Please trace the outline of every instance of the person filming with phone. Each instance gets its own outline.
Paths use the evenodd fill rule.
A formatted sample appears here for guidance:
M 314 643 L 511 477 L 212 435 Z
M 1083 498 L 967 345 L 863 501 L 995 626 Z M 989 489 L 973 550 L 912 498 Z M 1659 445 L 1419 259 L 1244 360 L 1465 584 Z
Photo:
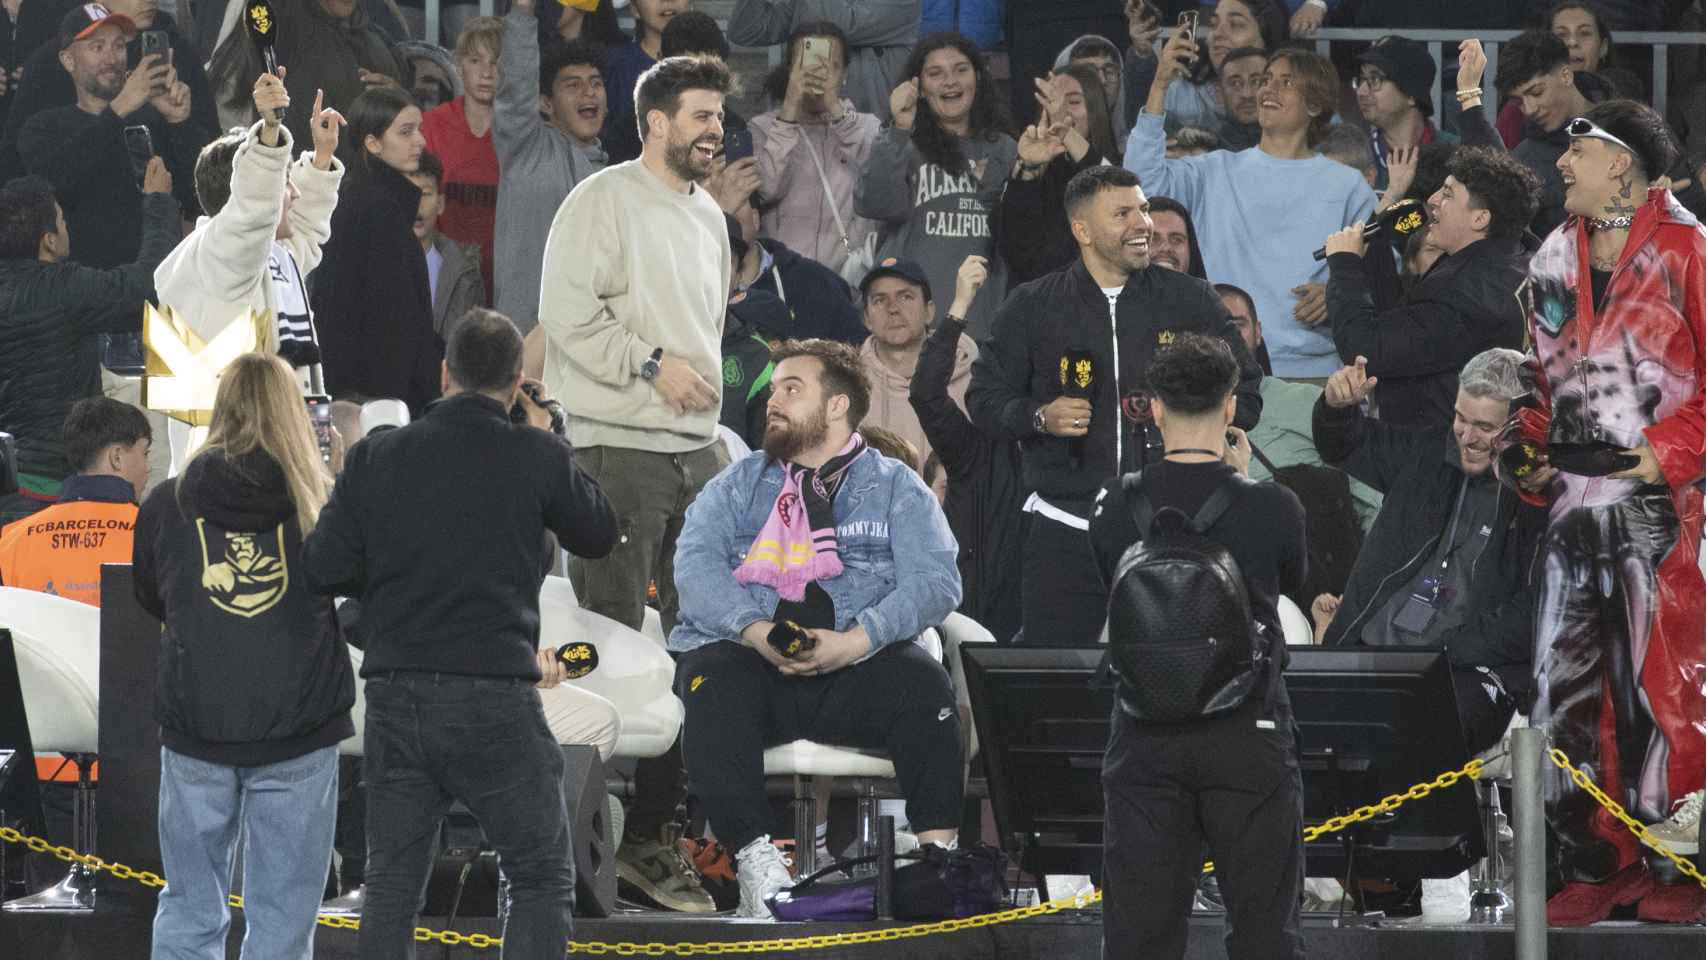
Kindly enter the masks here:
M 24 123 L 17 142 L 23 169 L 51 181 L 64 212 L 73 244 L 72 259 L 93 267 L 114 267 L 136 259 L 142 235 L 142 183 L 150 158 L 163 159 L 182 215 L 193 215 L 198 208 L 192 184 L 196 154 L 216 133 L 194 118 L 192 90 L 180 78 L 165 51 L 145 57 L 131 70 L 127 61 L 127 45 L 138 33 L 133 19 L 94 3 L 75 6 L 60 22 L 58 62 L 76 87 L 76 102 L 35 114 Z

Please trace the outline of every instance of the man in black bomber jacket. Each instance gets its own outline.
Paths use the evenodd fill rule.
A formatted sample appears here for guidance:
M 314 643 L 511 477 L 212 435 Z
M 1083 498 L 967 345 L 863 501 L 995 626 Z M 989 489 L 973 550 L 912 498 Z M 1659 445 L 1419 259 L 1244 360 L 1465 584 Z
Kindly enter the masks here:
M 1161 438 L 1149 420 L 1144 375 L 1156 350 L 1186 331 L 1216 336 L 1228 342 L 1240 367 L 1235 425 L 1248 430 L 1260 419 L 1260 371 L 1210 284 L 1178 272 L 1149 266 L 1149 205 L 1132 172 L 1106 165 L 1077 174 L 1067 188 L 1065 207 L 1081 254 L 1078 263 L 1015 289 L 995 316 L 990 339 L 981 344 L 966 402 L 972 421 L 991 436 L 1022 444 L 1025 488 L 1033 491 L 1023 508 L 1031 517 L 1025 540 L 1022 593 L 1025 642 L 1083 646 L 1097 641 L 1105 619 L 1106 593 L 1086 536 L 1091 502 L 1102 482 L 1161 458 Z

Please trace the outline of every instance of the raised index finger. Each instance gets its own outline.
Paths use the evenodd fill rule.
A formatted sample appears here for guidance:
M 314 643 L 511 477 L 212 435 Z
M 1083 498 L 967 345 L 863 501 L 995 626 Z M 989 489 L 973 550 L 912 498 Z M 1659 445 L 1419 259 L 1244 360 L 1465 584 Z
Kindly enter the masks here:
M 323 89 L 317 89 L 313 105 L 313 115 L 318 118 L 322 111 L 323 99 Z

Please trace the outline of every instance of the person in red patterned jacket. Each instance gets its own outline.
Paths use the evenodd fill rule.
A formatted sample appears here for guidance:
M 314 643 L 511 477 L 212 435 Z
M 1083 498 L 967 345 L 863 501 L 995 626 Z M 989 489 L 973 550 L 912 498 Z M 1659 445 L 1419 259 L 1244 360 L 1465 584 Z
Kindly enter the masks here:
M 1536 617 L 1536 697 L 1531 717 L 1573 761 L 1637 818 L 1661 821 L 1681 799 L 1706 784 L 1706 585 L 1698 565 L 1706 452 L 1706 229 L 1656 181 L 1677 157 L 1677 145 L 1661 117 L 1644 104 L 1606 101 L 1565 126 L 1572 142 L 1559 161 L 1569 217 L 1532 257 L 1526 293 L 1530 333 L 1539 366 L 1536 407 L 1518 413 L 1524 439 L 1544 451 L 1545 462 L 1517 482 L 1528 499 L 1551 506 Z M 1667 887 L 1655 884 L 1634 837 L 1557 770 L 1548 770 L 1547 815 L 1558 842 L 1550 854 L 1566 885 L 1548 903 L 1549 924 L 1578 926 L 1607 918 L 1614 907 L 1638 903 L 1641 919 L 1691 923 L 1706 917 L 1706 890 L 1693 883 Z

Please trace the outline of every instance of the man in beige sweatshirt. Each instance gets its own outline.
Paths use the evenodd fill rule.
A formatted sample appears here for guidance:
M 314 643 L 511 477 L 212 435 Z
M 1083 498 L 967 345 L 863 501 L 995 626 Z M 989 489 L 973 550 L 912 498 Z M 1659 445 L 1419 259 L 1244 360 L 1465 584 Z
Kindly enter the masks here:
M 722 211 L 703 186 L 722 140 L 723 101 L 733 85 L 727 67 L 715 58 L 681 57 L 662 60 L 640 78 L 634 103 L 644 142 L 641 158 L 594 173 L 569 194 L 554 218 L 545 249 L 539 320 L 545 335 L 545 383 L 563 404 L 578 463 L 607 491 L 619 524 L 619 542 L 605 559 L 572 561 L 570 575 L 581 605 L 638 631 L 643 625 L 648 585 L 656 582 L 663 631 L 673 630 L 678 610 L 672 559 L 687 507 L 705 484 L 728 463 L 716 433 L 720 403 L 721 338 L 732 256 Z M 629 813 L 618 865 L 618 876 L 664 908 L 710 913 L 714 904 L 680 853 L 670 826 L 685 786 L 678 745 L 662 757 L 640 763 L 638 799 Z

